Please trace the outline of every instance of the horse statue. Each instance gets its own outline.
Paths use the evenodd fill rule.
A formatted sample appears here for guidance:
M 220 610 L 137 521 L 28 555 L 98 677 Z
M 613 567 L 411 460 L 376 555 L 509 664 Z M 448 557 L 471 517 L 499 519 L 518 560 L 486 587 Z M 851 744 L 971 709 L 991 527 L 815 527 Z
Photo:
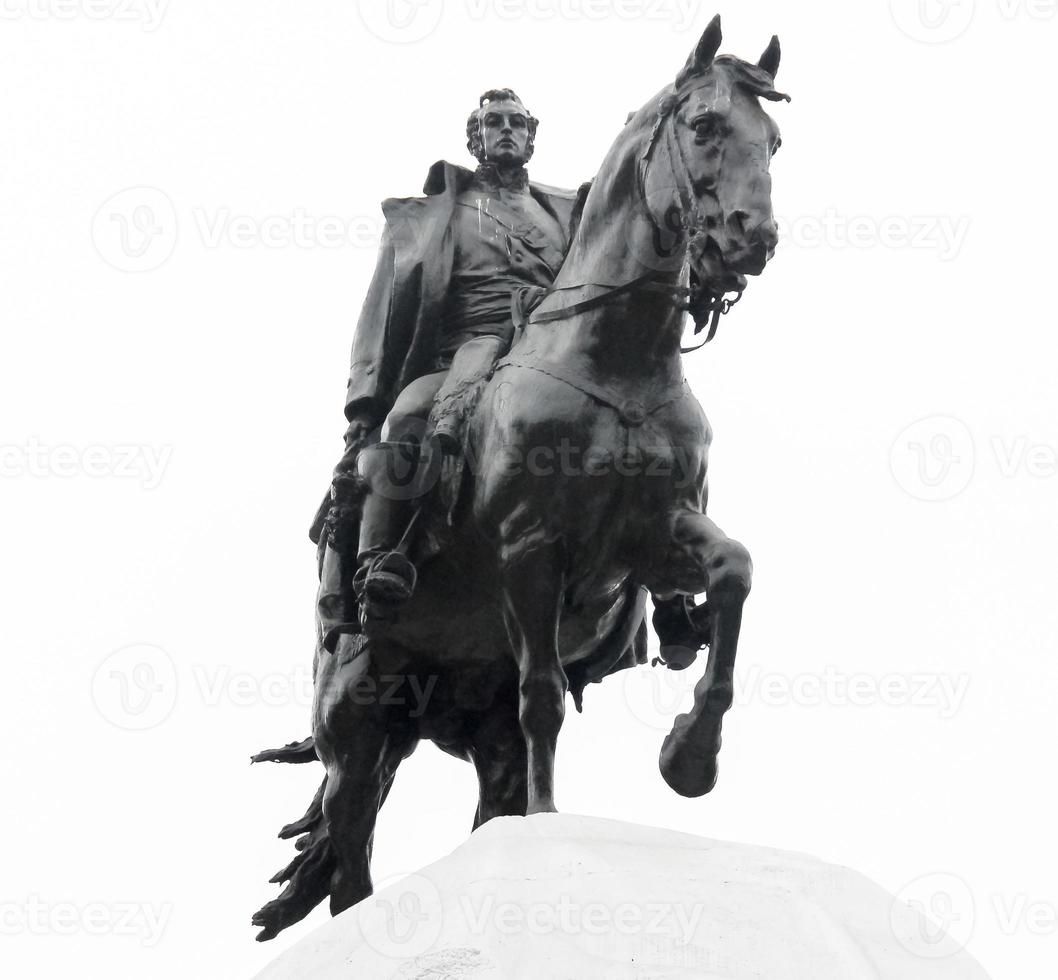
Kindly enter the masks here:
M 324 763 L 326 776 L 306 814 L 279 834 L 297 838 L 298 856 L 271 880 L 287 887 L 254 916 L 260 940 L 272 938 L 327 898 L 335 916 L 371 894 L 370 859 L 375 822 L 399 765 L 423 738 L 475 766 L 480 783 L 475 828 L 493 817 L 555 811 L 554 761 L 568 691 L 580 711 L 585 685 L 646 660 L 645 596 L 706 595 L 696 612 L 709 654 L 689 712 L 678 716 L 660 751 L 660 772 L 674 791 L 690 798 L 708 793 L 716 782 L 722 718 L 733 700 L 733 674 L 743 606 L 752 582 L 750 554 L 706 516 L 706 471 L 711 429 L 682 372 L 681 343 L 687 311 L 709 335 L 749 275 L 761 274 L 777 243 L 768 167 L 780 136 L 760 101 L 787 99 L 773 88 L 781 53 L 775 37 L 756 65 L 718 53 L 722 33 L 716 17 L 675 79 L 629 118 L 584 196 L 579 225 L 554 286 L 526 317 L 514 344 L 476 394 L 464 435 L 467 464 L 445 484 L 453 503 L 422 538 L 441 543 L 417 558 L 421 569 L 415 595 L 383 635 L 346 634 L 331 651 L 322 640 L 316 652 L 312 738 L 255 756 L 257 760 Z M 410 709 L 412 691 L 428 693 Z

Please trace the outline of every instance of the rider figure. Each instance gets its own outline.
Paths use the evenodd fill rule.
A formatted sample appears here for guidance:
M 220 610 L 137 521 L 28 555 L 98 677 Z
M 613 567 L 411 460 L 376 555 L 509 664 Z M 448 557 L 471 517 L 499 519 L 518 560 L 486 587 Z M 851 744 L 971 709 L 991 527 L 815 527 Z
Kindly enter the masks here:
M 367 490 L 362 512 L 353 586 L 364 614 L 388 613 L 412 596 L 416 571 L 400 547 L 414 515 L 417 493 L 394 485 L 394 473 L 415 468 L 422 445 L 433 436 L 444 452 L 458 452 L 465 395 L 488 373 L 513 340 L 512 294 L 524 288 L 551 286 L 567 251 L 575 193 L 529 183 L 525 166 L 532 155 L 538 122 L 510 88 L 486 91 L 467 123 L 468 148 L 480 163 L 475 173 L 443 162 L 434 165 L 425 188 L 428 197 L 384 202 L 387 225 L 377 269 L 354 338 L 346 415 L 350 422 L 346 437 L 347 452 L 337 472 L 347 473 L 355 466 Z M 364 447 L 364 437 L 381 423 L 380 442 Z
M 422 488 L 394 483 L 394 474 L 416 470 L 422 445 L 432 438 L 446 453 L 458 452 L 465 396 L 486 375 L 513 340 L 512 296 L 524 288 L 547 288 L 553 283 L 570 245 L 578 193 L 528 182 L 525 166 L 533 153 L 538 122 L 510 88 L 485 92 L 467 122 L 467 146 L 480 165 L 475 172 L 441 161 L 432 166 L 424 188 L 427 197 L 388 200 L 382 203 L 386 221 L 378 262 L 354 336 L 346 406 L 346 452 L 335 471 L 335 501 L 327 498 L 314 526 L 314 540 L 322 532 L 322 517 L 341 501 L 340 486 L 348 487 L 350 473 L 357 473 L 364 496 L 357 542 L 344 542 L 338 554 L 336 533 L 321 551 L 320 625 L 325 644 L 345 630 L 344 593 L 351 586 L 359 601 L 361 621 L 387 617 L 414 593 L 416 571 L 403 549 Z M 693 598 L 654 596 L 656 629 L 662 641 L 662 660 L 677 669 L 692 661 L 707 632 L 695 618 Z M 356 559 L 351 584 L 342 559 Z

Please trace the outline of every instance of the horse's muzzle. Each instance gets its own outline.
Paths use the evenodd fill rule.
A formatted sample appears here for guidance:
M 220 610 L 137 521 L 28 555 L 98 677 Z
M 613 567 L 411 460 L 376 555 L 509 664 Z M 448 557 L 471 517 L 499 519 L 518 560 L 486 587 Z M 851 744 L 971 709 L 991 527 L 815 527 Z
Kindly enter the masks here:
M 770 216 L 754 220 L 753 216 L 744 211 L 734 211 L 726 219 L 727 243 L 720 248 L 724 264 L 729 270 L 746 275 L 758 275 L 762 273 L 767 263 L 773 255 L 778 242 L 778 230 L 776 222 Z

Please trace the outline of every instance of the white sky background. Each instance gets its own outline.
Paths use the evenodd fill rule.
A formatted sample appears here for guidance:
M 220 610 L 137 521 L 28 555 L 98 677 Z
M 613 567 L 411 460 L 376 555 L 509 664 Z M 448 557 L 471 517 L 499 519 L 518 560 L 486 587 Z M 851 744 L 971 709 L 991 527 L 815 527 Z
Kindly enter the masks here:
M 591 176 L 627 115 L 675 75 L 714 9 L 685 10 L 669 0 L 585 7 L 568 1 L 427 1 L 412 29 L 437 24 L 417 43 L 391 44 L 367 29 L 354 0 L 324 3 L 5 0 L 0 35 L 0 204 L 2 521 L 5 677 L 0 693 L 3 786 L 0 959 L 6 977 L 147 978 L 248 977 L 325 917 L 324 910 L 267 945 L 254 945 L 250 914 L 278 890 L 265 882 L 294 852 L 274 834 L 308 805 L 321 767 L 249 767 L 249 753 L 307 735 L 315 567 L 306 531 L 339 452 L 348 344 L 374 260 L 383 197 L 418 194 L 429 164 L 442 156 L 465 164 L 463 121 L 485 87 L 513 85 L 541 121 L 533 178 L 571 188 Z M 687 372 L 714 426 L 710 513 L 753 552 L 757 572 L 739 655 L 740 697 L 726 724 L 720 786 L 704 800 L 678 799 L 657 773 L 656 754 L 683 685 L 648 668 L 589 689 L 583 717 L 570 712 L 558 750 L 560 808 L 811 853 L 854 868 L 942 916 L 995 978 L 1052 979 L 1058 959 L 1058 859 L 1054 843 L 1056 461 L 1053 68 L 1058 22 L 1053 6 L 1004 0 L 954 0 L 950 7 L 885 2 L 751 2 L 724 6 L 725 50 L 754 60 L 775 32 L 785 46 L 779 84 L 795 101 L 771 107 L 786 144 L 773 165 L 774 203 L 786 236 L 773 263 Z M 426 745 L 404 766 L 378 824 L 376 879 L 417 869 L 465 840 L 477 798 L 473 770 Z M 284 222 L 335 218 L 354 240 L 334 245 L 318 230 L 293 240 Z M 115 214 L 132 221 L 123 253 Z

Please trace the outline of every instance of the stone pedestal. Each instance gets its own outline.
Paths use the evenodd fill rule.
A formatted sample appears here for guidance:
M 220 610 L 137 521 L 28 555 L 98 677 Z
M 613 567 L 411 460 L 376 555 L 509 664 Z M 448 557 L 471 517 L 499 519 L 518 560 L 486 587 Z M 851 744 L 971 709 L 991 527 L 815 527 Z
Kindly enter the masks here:
M 610 820 L 560 814 L 492 820 L 447 857 L 391 885 L 308 935 L 257 976 L 256 980 L 434 980 L 669 980 L 989 980 L 983 970 L 951 940 L 940 935 L 917 913 L 857 873 L 802 855 L 735 844 Z

